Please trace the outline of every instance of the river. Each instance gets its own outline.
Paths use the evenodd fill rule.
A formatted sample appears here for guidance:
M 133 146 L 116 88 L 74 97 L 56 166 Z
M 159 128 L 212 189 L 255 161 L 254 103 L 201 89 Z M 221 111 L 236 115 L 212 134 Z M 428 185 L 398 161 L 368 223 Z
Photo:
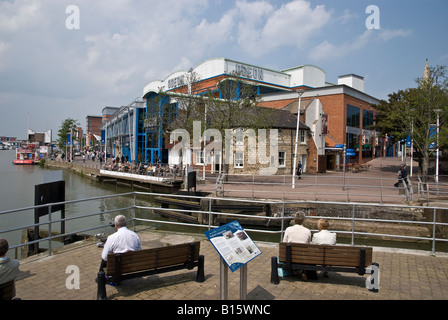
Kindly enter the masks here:
M 0 212 L 13 209 L 30 207 L 34 205 L 34 191 L 35 185 L 45 183 L 49 178 L 60 177 L 65 181 L 66 189 L 66 200 L 76 200 L 108 195 L 126 193 L 132 191 L 127 187 L 121 186 L 111 183 L 101 183 L 80 175 L 70 170 L 64 170 L 44 169 L 37 165 L 14 165 L 12 162 L 15 154 L 15 150 L 0 150 Z M 111 198 L 66 205 L 66 217 L 78 216 L 82 214 L 104 212 L 118 208 L 130 207 L 133 202 L 133 196 Z M 34 224 L 34 209 L 15 213 L 0 215 L 0 237 L 6 238 L 11 246 L 21 243 L 22 231 L 6 232 L 2 233 L 1 230 Z M 76 231 L 95 226 L 103 225 L 112 222 L 114 216 L 118 214 L 114 212 L 97 215 L 80 220 L 69 221 L 66 225 L 66 232 Z M 388 246 L 426 250 L 430 250 L 430 243 L 416 243 L 357 239 L 356 244 Z M 206 229 L 195 227 L 189 227 L 173 225 L 157 224 L 157 229 L 169 230 L 179 232 L 191 232 L 202 233 Z M 251 234 L 253 240 L 278 241 L 280 235 L 260 234 Z M 151 211 L 136 209 L 136 217 L 155 218 Z M 115 230 L 109 226 L 87 232 L 88 234 L 103 233 L 110 233 Z M 136 205 L 151 205 L 151 198 L 147 197 L 139 197 Z M 448 251 L 448 242 L 437 244 L 437 251 Z M 338 237 L 338 242 L 349 243 L 349 238 Z M 57 212 L 52 215 L 53 220 L 58 219 L 61 215 Z M 59 231 L 59 225 L 53 224 L 53 231 Z M 45 240 L 41 244 L 41 248 L 46 248 L 48 244 Z M 131 213 L 129 209 L 127 212 L 119 212 L 130 216 Z M 9 256 L 20 254 L 16 252 L 9 252 Z M 47 217 L 41 217 L 41 222 L 46 221 Z M 55 247 L 61 244 L 56 243 L 51 245 Z M 157 219 L 166 220 L 158 216 Z
M 0 212 L 6 210 L 29 207 L 34 205 L 34 193 L 35 185 L 41 184 L 58 177 L 65 181 L 65 201 L 74 200 L 130 192 L 129 188 L 110 184 L 97 182 L 68 170 L 43 169 L 38 165 L 16 165 L 12 164 L 15 154 L 15 150 L 0 150 Z M 127 197 L 111 198 L 66 205 L 66 218 L 82 214 L 101 212 L 112 209 L 126 207 L 132 204 L 133 197 Z M 34 223 L 34 209 L 20 212 L 0 215 L 0 231 L 21 226 L 29 225 Z M 84 219 L 67 222 L 66 227 L 67 232 L 104 224 L 111 222 L 116 213 L 112 216 L 108 214 L 91 217 Z M 11 246 L 21 243 L 21 231 L 0 233 L 0 237 L 6 238 Z M 114 231 L 113 228 L 109 227 L 90 232 L 91 234 L 102 232 L 108 233 Z M 60 212 L 55 212 L 52 218 L 57 220 L 60 216 Z M 59 226 L 54 225 L 52 230 L 59 231 Z M 40 221 L 48 221 L 44 215 Z M 46 247 L 46 243 L 42 241 L 42 247 Z

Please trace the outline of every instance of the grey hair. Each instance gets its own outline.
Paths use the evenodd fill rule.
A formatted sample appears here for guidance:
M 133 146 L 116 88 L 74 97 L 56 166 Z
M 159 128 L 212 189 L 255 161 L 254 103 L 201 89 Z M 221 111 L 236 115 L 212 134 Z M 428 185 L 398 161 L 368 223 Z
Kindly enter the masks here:
M 126 225 L 126 217 L 123 215 L 119 215 L 115 217 L 114 222 L 116 227 L 118 228 L 125 227 Z

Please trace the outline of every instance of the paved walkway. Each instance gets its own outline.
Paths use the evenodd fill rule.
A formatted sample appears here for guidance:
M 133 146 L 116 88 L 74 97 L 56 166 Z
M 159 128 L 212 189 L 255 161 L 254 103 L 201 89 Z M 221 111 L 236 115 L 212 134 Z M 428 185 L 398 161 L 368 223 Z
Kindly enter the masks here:
M 374 248 L 373 261 L 380 264 L 380 285 L 379 292 L 370 292 L 365 285 L 366 276 L 347 273 L 330 273 L 329 279 L 320 275 L 318 280 L 303 281 L 295 276 L 283 278 L 278 285 L 270 284 L 270 258 L 278 254 L 277 246 L 272 244 L 256 242 L 263 253 L 248 264 L 247 300 L 312 300 L 319 299 L 334 300 L 399 300 L 448 299 L 448 254 L 439 254 L 432 256 L 424 252 L 379 248 Z M 96 245 L 95 240 L 91 239 L 66 246 L 51 256 L 44 255 L 31 257 L 21 261 L 21 272 L 16 283 L 17 296 L 24 300 L 95 300 L 97 292 L 96 279 L 101 251 Z M 192 241 L 199 237 L 201 241 L 201 252 L 205 257 L 205 283 L 195 283 L 196 270 L 175 271 L 163 274 L 125 281 L 118 287 L 107 286 L 108 299 L 119 300 L 220 300 L 220 270 L 219 255 L 209 241 L 199 236 L 173 234 L 142 229 L 139 233 L 144 248 Z M 228 271 L 228 296 L 230 300 L 237 300 L 240 296 L 240 271 L 233 272 Z M 79 288 L 67 289 L 67 283 L 72 286 L 73 266 L 79 267 Z
M 448 299 L 448 254 L 438 253 L 435 257 L 426 252 L 374 247 L 373 261 L 380 264 L 380 292 L 370 292 L 365 285 L 366 276 L 342 273 L 330 273 L 330 278 L 324 278 L 320 275 L 318 280 L 303 281 L 294 276 L 282 279 L 278 285 L 270 284 L 271 257 L 279 255 L 277 245 L 266 243 L 256 242 L 263 253 L 248 264 L 247 298 L 251 300 L 312 300 L 319 299 L 334 300 L 431 300 Z M 21 272 L 16 284 L 17 296 L 24 300 L 95 300 L 97 293 L 96 279 L 100 259 L 101 249 L 97 247 L 95 239 L 90 239 L 61 248 L 51 256 L 44 254 L 21 260 Z M 164 233 L 148 229 L 139 231 L 143 248 L 193 241 L 198 237 L 201 241 L 201 252 L 205 257 L 205 283 L 195 283 L 196 270 L 179 271 L 126 281 L 118 288 L 107 286 L 108 299 L 119 300 L 185 300 L 208 301 L 220 299 L 220 258 L 213 246 L 203 237 L 198 236 Z M 400 162 L 397 158 L 383 158 L 371 162 L 372 166 L 369 171 L 348 174 L 347 176 L 381 177 L 395 179 Z M 240 277 L 239 270 L 233 273 L 229 271 L 228 286 L 228 297 L 232 300 L 239 299 Z M 261 197 L 270 198 L 280 197 L 288 198 L 289 185 L 282 191 L 275 192 L 270 186 Z M 79 288 L 67 289 L 67 283 L 72 285 L 73 266 L 79 271 Z M 237 192 L 239 196 L 250 197 L 252 189 Z M 199 190 L 215 187 L 213 183 L 199 185 Z M 331 178 L 332 173 L 316 175 L 323 179 Z M 302 185 L 307 178 L 314 179 L 313 175 L 305 176 Z M 302 186 L 307 192 L 314 187 Z M 363 197 L 364 201 L 370 201 L 369 197 Z M 330 185 L 327 193 L 332 193 Z
M 401 204 L 409 201 L 428 200 L 426 196 L 419 195 L 418 189 L 417 162 L 414 161 L 413 174 L 410 178 L 413 186 L 413 195 L 406 199 L 404 189 L 393 187 L 397 181 L 397 173 L 402 164 L 401 158 L 376 158 L 369 162 L 368 170 L 353 172 L 349 171 L 344 174 L 340 172 L 330 172 L 314 174 L 304 173 L 299 181 L 296 177 L 295 188 L 292 188 L 292 176 L 275 176 L 229 175 L 221 194 L 225 197 L 244 198 L 293 200 L 341 201 Z M 440 177 L 438 186 L 432 181 L 428 182 L 431 193 L 431 198 L 442 196 L 448 197 L 448 186 L 446 182 L 446 177 Z M 216 186 L 216 177 L 211 177 L 198 184 L 197 191 L 214 193 Z M 198 176 L 203 177 L 200 171 Z

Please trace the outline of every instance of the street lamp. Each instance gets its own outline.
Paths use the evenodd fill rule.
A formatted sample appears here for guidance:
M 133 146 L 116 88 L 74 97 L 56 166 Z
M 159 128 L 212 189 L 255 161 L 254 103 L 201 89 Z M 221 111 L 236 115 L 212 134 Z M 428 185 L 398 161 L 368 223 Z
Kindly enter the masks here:
M 438 183 L 439 171 L 439 114 L 441 111 L 441 109 L 436 109 L 435 111 L 437 114 L 437 132 L 436 130 L 437 135 L 436 139 L 437 139 L 436 159 L 436 173 L 435 182 Z
M 303 89 L 298 89 L 297 92 L 299 96 L 298 110 L 297 117 L 296 133 L 295 142 L 294 161 L 293 167 L 292 184 L 292 188 L 295 188 L 295 178 L 297 162 L 298 142 L 299 137 L 300 117 L 301 102 L 301 98 L 302 94 L 306 91 Z

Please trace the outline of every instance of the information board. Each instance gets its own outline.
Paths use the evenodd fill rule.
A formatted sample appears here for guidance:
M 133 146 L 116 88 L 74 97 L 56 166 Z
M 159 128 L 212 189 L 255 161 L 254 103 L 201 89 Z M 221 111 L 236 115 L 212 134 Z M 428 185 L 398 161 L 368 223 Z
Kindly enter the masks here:
M 262 253 L 260 250 L 241 226 L 237 220 L 226 224 L 214 229 L 204 232 L 206 236 L 210 241 L 227 265 L 232 272 L 237 270 Z

